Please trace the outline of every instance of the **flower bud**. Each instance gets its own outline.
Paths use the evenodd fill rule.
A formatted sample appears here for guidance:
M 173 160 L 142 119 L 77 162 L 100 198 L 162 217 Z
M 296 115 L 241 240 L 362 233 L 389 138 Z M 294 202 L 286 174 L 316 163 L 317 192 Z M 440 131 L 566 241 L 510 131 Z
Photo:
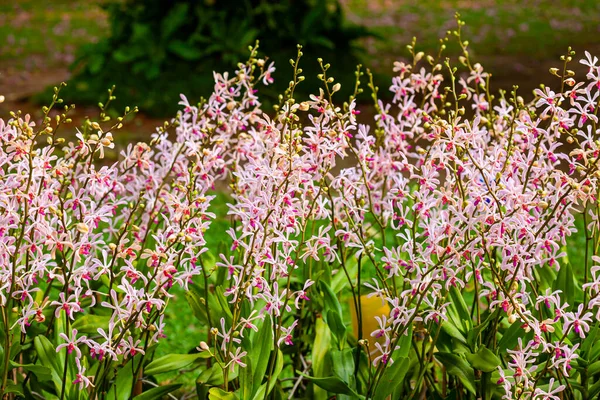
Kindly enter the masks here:
M 203 351 L 209 351 L 210 349 L 207 343 L 203 341 L 201 341 L 199 345 L 199 348 Z
M 587 185 L 585 185 L 582 187 L 582 191 L 587 194 L 589 194 L 591 191 L 591 187 Z
M 83 234 L 87 234 L 89 232 L 89 228 L 87 224 L 83 223 L 79 223 L 76 225 L 77 231 Z

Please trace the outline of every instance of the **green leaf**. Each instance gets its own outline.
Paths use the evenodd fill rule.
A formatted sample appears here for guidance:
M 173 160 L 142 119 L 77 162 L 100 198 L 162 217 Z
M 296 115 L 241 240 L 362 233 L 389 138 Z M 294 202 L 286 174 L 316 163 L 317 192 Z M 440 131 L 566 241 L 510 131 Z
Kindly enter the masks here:
M 587 359 L 594 360 L 599 359 L 600 357 L 600 341 L 596 341 L 589 352 Z
M 523 333 L 522 322 L 516 321 L 505 331 L 502 337 L 498 343 L 497 350 L 501 355 L 508 349 L 513 349 L 517 345 L 518 339 Z
M 188 17 L 189 5 L 186 3 L 176 3 L 167 15 L 162 21 L 161 28 L 161 35 L 163 38 L 167 38 L 172 35 L 175 31 L 183 25 Z
M 122 47 L 114 51 L 112 54 L 113 59 L 119 63 L 129 63 L 139 58 L 143 58 L 145 54 L 144 53 L 144 49 L 136 46 L 129 46 L 127 47 Z
M 463 344 L 467 344 L 467 340 L 461 331 L 455 326 L 454 322 L 453 322 L 449 320 L 448 321 L 444 321 L 441 326 L 441 329 L 447 334 L 451 337 L 463 343 Z
M 600 394 L 600 380 L 596 382 L 590 387 L 588 394 L 588 398 L 592 399 L 596 398 L 597 395 Z
M 472 327 L 472 322 L 470 314 L 468 308 L 464 299 L 462 295 L 456 286 L 452 286 L 449 291 L 452 300 L 450 308 L 456 310 L 459 320 L 463 329 L 462 332 L 468 332 Z
M 473 368 L 485 372 L 490 372 L 495 371 L 500 364 L 501 364 L 501 360 L 491 351 L 484 346 L 481 346 L 476 354 L 466 354 L 467 359 Z
M 195 317 L 203 324 L 208 325 L 208 317 L 206 311 L 206 307 L 203 303 L 203 298 L 200 294 L 198 289 L 194 286 L 190 286 L 190 290 L 186 291 L 185 294 L 186 299 Z
M 475 348 L 476 344 L 481 333 L 485 329 L 486 329 L 489 324 L 496 316 L 496 312 L 489 314 L 487 318 L 482 322 L 478 325 L 469 330 L 467 334 L 467 340 L 468 344 L 471 348 Z
M 341 305 L 337 297 L 329 285 L 328 285 L 323 281 L 319 281 L 319 283 L 323 298 L 326 311 L 327 310 L 333 310 L 337 312 L 340 316 L 343 314 Z
M 187 367 L 200 358 L 208 358 L 212 356 L 208 352 L 200 352 L 202 353 L 188 354 L 169 354 L 154 360 L 145 367 L 144 373 L 148 375 L 155 375 L 180 370 Z
M 64 342 L 64 339 L 60 338 L 60 334 L 64 334 L 70 338 L 71 331 L 67 331 L 66 326 L 68 317 L 65 310 L 61 310 L 59 315 L 54 321 L 54 343 L 59 344 Z M 62 351 L 55 352 L 55 356 L 56 364 L 58 368 L 58 374 L 62 377 L 65 363 L 65 359 L 67 356 L 67 352 L 64 348 Z M 66 391 L 68 393 L 70 389 L 70 385 L 69 384 L 72 379 L 72 375 L 67 368 Z
M 219 388 L 214 387 L 209 390 L 209 394 L 208 399 L 211 400 L 238 400 L 239 398 L 235 394 L 230 392 L 226 392 L 223 390 Z
M 435 358 L 439 360 L 446 368 L 447 372 L 459 379 L 462 384 L 474 395 L 476 394 L 474 371 L 472 367 L 467 362 L 467 361 L 458 355 L 453 353 L 445 353 L 439 352 L 435 354 Z
M 180 40 L 172 40 L 168 46 L 168 50 L 174 54 L 185 60 L 192 61 L 202 58 L 203 52 L 194 46 L 190 44 Z
M 95 74 L 101 71 L 103 66 L 104 66 L 105 61 L 105 57 L 100 54 L 93 54 L 89 56 L 87 65 L 89 69 L 89 71 L 93 74 Z
M 42 365 L 50 369 L 53 382 L 58 393 L 60 393 L 62 382 L 62 367 L 59 367 L 57 361 L 55 348 L 49 340 L 49 339 L 41 335 L 39 335 L 34 338 L 34 346 L 39 360 Z
M 253 369 L 252 360 L 246 356 L 246 367 L 240 368 L 239 373 L 239 387 L 240 397 L 243 399 L 251 399 L 253 395 L 253 386 L 254 382 L 253 375 Z
M 412 334 L 413 330 L 413 326 L 414 325 L 410 324 L 407 330 L 399 340 L 398 343 L 399 349 L 393 354 L 394 360 L 397 356 L 401 358 L 408 357 L 410 350 L 413 336 Z
M 267 386 L 266 383 L 261 385 L 256 393 L 252 399 L 253 400 L 262 400 L 265 398 L 266 386 Z
M 396 359 L 393 364 L 386 367 L 380 381 L 377 386 L 373 399 L 376 400 L 384 400 L 394 392 L 403 382 L 410 365 L 410 360 L 406 357 L 401 357 Z
M 343 347 L 346 331 L 346 327 L 343 322 L 341 316 L 334 310 L 330 309 L 327 313 L 327 322 L 329 327 L 332 332 L 336 337 L 338 341 L 338 345 L 342 348 Z
M 277 380 L 280 374 L 283 369 L 283 364 L 284 358 L 283 354 L 280 349 L 277 351 L 275 367 L 273 371 L 273 373 L 269 381 L 267 389 L 267 395 L 270 393 L 277 382 Z
M 101 328 L 108 332 L 108 327 L 110 320 L 112 316 L 110 315 L 105 316 L 88 314 L 78 318 L 73 322 L 72 327 L 73 329 L 77 329 L 79 333 L 96 334 L 98 333 L 98 328 Z
M 539 282 L 540 287 L 539 292 L 543 291 L 548 288 L 551 288 L 553 283 L 556 279 L 557 275 L 555 268 L 548 265 L 544 265 L 544 266 L 537 268 L 533 270 L 536 277 L 537 282 Z
M 150 389 L 135 397 L 134 396 L 134 400 L 160 400 L 164 398 L 167 394 L 176 390 L 182 386 L 182 384 L 171 384 L 169 385 L 161 386 Z
M 345 273 L 337 273 L 330 277 L 331 281 L 331 288 L 334 293 L 339 293 L 345 288 L 349 286 L 349 283 Z M 346 263 L 346 269 L 350 276 L 355 276 L 357 272 L 358 265 L 355 258 L 349 258 Z
M 594 362 L 587 367 L 587 371 L 589 376 L 593 376 L 599 372 L 600 372 L 600 361 L 595 361 L 597 362 Z
M 593 344 L 596 343 L 596 339 L 599 331 L 599 323 L 596 323 L 582 342 L 581 347 L 581 356 L 585 358 L 589 358 L 588 356 L 588 352 L 589 352 Z
M 20 364 L 16 363 L 11 360 L 10 363 L 10 369 L 17 368 L 21 368 L 26 371 L 33 373 L 37 378 L 41 382 L 48 381 L 52 379 L 52 371 L 49 367 L 41 365 L 31 364 Z
M 5 394 L 9 394 L 10 393 L 15 394 L 23 398 L 25 397 L 22 385 L 20 384 L 17 385 L 13 383 L 8 383 L 6 386 L 5 390 Z
M 553 289 L 562 291 L 562 296 L 563 301 L 569 304 L 574 304 L 575 288 L 574 277 L 571 264 L 569 262 L 563 263 L 554 282 Z
M 331 335 L 331 331 L 323 320 L 322 318 L 317 318 L 315 326 L 315 337 L 313 347 L 313 373 L 318 377 L 323 376 L 326 370 L 326 354 L 330 351 Z
M 252 337 L 252 346 L 247 356 L 251 363 L 253 370 L 253 376 L 252 395 L 256 394 L 264 379 L 268 366 L 273 345 L 273 329 L 270 316 L 266 316 L 258 332 L 255 333 Z
M 322 377 L 331 372 L 330 357 L 327 357 L 331 347 L 331 331 L 323 319 L 324 318 L 317 318 L 315 325 L 315 336 L 313 344 L 312 355 L 313 366 L 312 370 L 315 377 Z M 314 399 L 316 400 L 327 399 L 327 393 L 319 387 L 315 387 L 314 394 Z
M 119 369 L 117 373 L 116 380 L 112 384 L 109 390 L 108 394 L 106 398 L 109 400 L 128 400 L 131 398 L 131 394 L 133 386 L 133 372 L 130 365 L 124 365 Z
M 230 305 L 225 297 L 223 293 L 224 293 L 223 287 L 217 286 L 214 294 L 221 310 L 224 315 L 223 315 L 228 323 L 231 323 L 233 316 L 230 309 Z M 209 300 L 209 306 L 211 303 Z
M 335 44 L 325 36 L 318 36 L 310 38 L 310 41 L 307 41 L 307 44 L 321 46 L 327 49 L 332 50 L 335 48 Z
M 348 383 L 350 387 L 354 387 L 354 376 L 355 362 L 352 349 L 348 348 L 342 350 L 331 350 L 330 353 L 332 361 L 333 373 L 342 379 L 343 381 Z
M 221 367 L 217 364 L 213 364 L 212 367 L 201 372 L 196 381 L 196 385 L 203 385 L 218 386 L 223 385 L 224 381 L 223 372 Z M 238 376 L 239 369 L 235 368 L 233 373 L 230 373 L 228 376 L 229 380 L 231 381 L 237 378 Z
M 338 394 L 342 394 L 354 396 L 358 397 L 362 397 L 353 390 L 340 378 L 336 376 L 331 376 L 320 378 L 313 377 L 305 374 L 299 371 L 297 371 L 298 374 L 304 377 L 323 389 L 331 393 Z

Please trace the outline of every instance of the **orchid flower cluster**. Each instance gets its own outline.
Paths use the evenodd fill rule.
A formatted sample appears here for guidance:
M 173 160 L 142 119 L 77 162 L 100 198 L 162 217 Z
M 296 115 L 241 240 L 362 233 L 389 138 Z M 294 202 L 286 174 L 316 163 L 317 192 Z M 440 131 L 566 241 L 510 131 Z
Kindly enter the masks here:
M 212 196 L 207 194 L 224 174 L 231 159 L 226 136 L 243 131 L 253 113 L 242 114 L 242 109 L 252 110 L 259 105 L 253 91 L 241 83 L 235 92 L 225 77 L 219 76 L 209 106 L 193 118 L 189 106 L 181 118 L 175 139 L 169 138 L 170 123 L 157 130 L 150 143 L 131 144 L 121 152 L 120 161 L 108 166 L 102 162 L 106 151 L 114 148 L 113 133 L 122 127 L 124 118 L 138 110 L 127 108 L 123 116 L 112 122 L 105 109 L 114 97 L 109 89 L 109 103 L 101 104 L 100 121 L 88 120 L 76 134 L 76 141 L 67 143 L 57 135 L 58 129 L 71 121 L 67 114 L 72 106 L 56 113 L 52 109 L 62 102 L 57 87 L 51 107 L 44 107 L 42 126 L 37 126 L 28 115 L 14 113 L 9 121 L 0 121 L 0 260 L 0 304 L 2 308 L 2 383 L 0 396 L 26 396 L 72 398 L 86 394 L 91 398 L 104 398 L 114 384 L 123 382 L 115 371 L 128 365 L 133 373 L 126 385 L 126 396 L 140 393 L 135 384 L 142 375 L 144 356 L 164 335 L 164 312 L 173 284 L 185 288 L 202 272 L 199 259 L 206 250 L 204 235 L 214 215 L 208 209 Z M 45 378 L 56 372 L 55 387 L 36 390 L 26 386 L 27 381 L 39 379 L 41 370 Z M 239 111 L 229 114 L 221 96 L 238 101 Z M 268 78 L 273 68 L 261 68 L 261 77 Z M 254 62 L 241 67 L 240 73 L 256 66 Z M 221 137 L 209 135 L 208 129 L 223 133 Z M 29 368 L 37 362 L 45 369 Z
M 128 398 L 143 391 L 142 378 L 158 373 L 167 359 L 151 360 L 154 347 L 164 335 L 164 313 L 176 284 L 187 291 L 188 303 L 206 331 L 199 329 L 199 352 L 169 364 L 181 368 L 200 359 L 197 389 L 200 398 L 265 398 L 272 396 L 327 398 L 333 393 L 342 398 L 484 398 L 528 399 L 595 398 L 600 392 L 600 347 L 596 345 L 600 312 L 600 275 L 598 191 L 600 76 L 599 60 L 588 53 L 581 63 L 590 70 L 581 82 L 569 68 L 575 53 L 569 48 L 561 69 L 551 69 L 559 87 L 536 89 L 534 102 L 525 102 L 517 90 L 491 95 L 489 73 L 471 60 L 460 22 L 454 34 L 462 50 L 460 70 L 441 57 L 449 37 L 443 38 L 437 56 L 427 56 L 409 45 L 413 61 L 395 63 L 389 104 L 381 99 L 368 71 L 376 112 L 371 124 L 360 123 L 356 102 L 363 70 L 357 67 L 355 93 L 341 106 L 333 99 L 340 87 L 328 73 L 329 65 L 320 60 L 323 89 L 303 102 L 294 99 L 294 89 L 302 82 L 301 53 L 290 62 L 295 74 L 272 114 L 264 111 L 257 95 L 259 83 L 269 85 L 275 68 L 252 48 L 250 59 L 232 74 L 216 74 L 213 94 L 195 106 L 182 95 L 182 112 L 153 135 L 150 143 L 129 144 L 116 164 L 102 165 L 105 150 L 114 148 L 113 136 L 132 109 L 112 123 L 102 103 L 100 121 L 88 121 L 77 133 L 77 140 L 65 146 L 56 131 L 68 121 L 68 108 L 54 116 L 51 109 L 60 102 L 58 88 L 39 128 L 21 113 L 0 124 L 0 236 L 2 328 L 2 396 L 24 395 L 45 398 Z M 582 265 L 571 264 L 565 247 L 582 219 L 585 241 Z M 228 220 L 227 239 L 215 249 L 206 245 L 214 219 Z M 217 216 L 211 208 L 218 190 L 228 192 L 228 216 Z
M 575 216 L 583 214 L 587 242 L 596 239 L 599 225 L 596 210 L 599 141 L 597 132 L 600 71 L 597 58 L 587 55 L 581 62 L 590 69 L 585 81 L 577 82 L 568 67 L 575 53 L 571 50 L 563 58 L 563 69 L 550 72 L 560 78 L 560 90 L 537 89 L 534 103 L 525 103 L 515 88 L 509 97 L 503 92 L 498 100 L 490 94 L 489 76 L 480 64 L 471 64 L 466 42 L 460 41 L 468 75 L 462 78 L 449 64 L 413 51 L 413 64 L 396 63 L 391 105 L 378 100 L 373 126 L 358 124 L 354 97 L 341 108 L 331 98 L 338 88 L 322 64 L 324 90 L 301 103 L 291 97 L 298 80 L 298 61 L 291 60 L 296 74 L 274 117 L 257 113 L 237 138 L 231 173 L 231 249 L 220 253 L 216 266 L 228 271 L 223 294 L 233 309 L 214 331 L 214 350 L 204 341 L 201 346 L 233 373 L 235 364 L 244 367 L 255 363 L 243 338 L 248 329 L 259 331 L 257 320 L 267 324 L 275 347 L 294 349 L 285 362 L 275 349 L 267 367 L 267 385 L 287 367 L 295 378 L 290 396 L 311 392 L 307 382 L 313 382 L 312 397 L 331 392 L 348 395 L 382 398 L 391 393 L 435 393 L 444 398 L 452 389 L 485 398 L 559 398 L 557 392 L 581 390 L 585 399 L 594 390 L 587 366 L 598 359 L 594 321 L 600 315 L 597 274 L 597 246 L 586 252 L 583 283 L 575 277 L 565 250 L 567 238 L 575 232 Z M 341 304 L 334 299 L 350 294 L 358 315 L 359 333 L 355 343 L 347 337 Z M 379 325 L 373 332 L 359 332 L 369 311 L 361 308 L 362 295 L 379 298 L 389 311 L 373 317 Z M 412 376 L 406 375 L 412 362 L 417 366 Z M 242 376 L 232 387 L 245 388 Z M 294 338 L 313 338 L 299 345 Z M 444 73 L 450 76 L 450 85 L 444 85 Z M 313 292 L 320 304 L 309 303 Z M 333 348 L 322 351 L 323 340 Z M 192 121 L 199 111 L 192 109 Z M 377 88 L 371 83 L 376 100 Z

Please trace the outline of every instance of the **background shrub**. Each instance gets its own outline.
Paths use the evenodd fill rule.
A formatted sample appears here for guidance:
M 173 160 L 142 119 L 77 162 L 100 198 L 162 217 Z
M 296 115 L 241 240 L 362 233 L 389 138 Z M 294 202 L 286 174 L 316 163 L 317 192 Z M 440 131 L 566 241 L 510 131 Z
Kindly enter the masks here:
M 351 83 L 342 87 L 348 91 L 354 78 L 353 73 L 358 62 L 357 54 L 360 49 L 354 41 L 369 34 L 367 29 L 345 22 L 341 6 L 337 0 L 315 1 L 233 0 L 200 2 L 191 0 L 130 0 L 108 2 L 104 5 L 109 15 L 110 33 L 97 43 L 83 46 L 73 66 L 76 71 L 72 87 L 64 93 L 69 101 L 94 103 L 101 93 L 114 84 L 119 87 L 120 97 L 115 105 L 137 104 L 142 111 L 162 116 L 174 113 L 178 94 L 185 93 L 193 99 L 210 92 L 214 83 L 211 71 L 230 69 L 247 54 L 248 46 L 259 40 L 263 53 L 271 55 L 277 66 L 290 74 L 289 59 L 296 57 L 296 44 L 302 44 L 308 59 L 316 60 L 318 56 L 335 62 L 331 71 L 340 79 Z M 313 62 L 304 66 L 307 81 L 302 90 L 312 92 L 319 86 L 316 76 L 320 71 L 318 63 Z M 288 86 L 286 80 L 280 80 L 263 95 L 272 100 Z

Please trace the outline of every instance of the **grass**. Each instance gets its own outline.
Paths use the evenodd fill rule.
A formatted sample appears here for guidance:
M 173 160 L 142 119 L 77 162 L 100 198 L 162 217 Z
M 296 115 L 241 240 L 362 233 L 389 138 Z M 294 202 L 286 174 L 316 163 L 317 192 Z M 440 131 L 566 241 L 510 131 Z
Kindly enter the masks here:
M 0 6 L 0 57 L 3 65 L 9 64 L 19 68 L 23 67 L 30 68 L 47 68 L 70 63 L 77 48 L 84 44 L 96 41 L 104 32 L 107 25 L 104 13 L 99 7 L 100 1 L 81 1 L 55 0 L 51 2 L 45 2 L 38 0 L 23 0 L 16 2 L 3 2 Z
M 570 45 L 580 50 L 590 46 L 597 46 L 599 2 L 592 0 L 543 0 L 539 1 L 493 0 L 474 1 L 464 0 L 423 0 L 419 1 L 395 0 L 343 0 L 349 17 L 353 21 L 365 24 L 386 40 L 373 40 L 367 43 L 369 61 L 378 61 L 379 67 L 389 69 L 393 60 L 408 54 L 404 48 L 416 35 L 418 50 L 437 52 L 440 38 L 448 31 L 456 27 L 454 15 L 458 11 L 466 24 L 463 37 L 471 43 L 471 50 L 476 56 L 487 57 L 502 56 L 495 67 L 498 71 L 514 67 L 502 61 L 507 57 L 522 63 L 559 57 Z M 450 47 L 448 55 L 454 53 Z

